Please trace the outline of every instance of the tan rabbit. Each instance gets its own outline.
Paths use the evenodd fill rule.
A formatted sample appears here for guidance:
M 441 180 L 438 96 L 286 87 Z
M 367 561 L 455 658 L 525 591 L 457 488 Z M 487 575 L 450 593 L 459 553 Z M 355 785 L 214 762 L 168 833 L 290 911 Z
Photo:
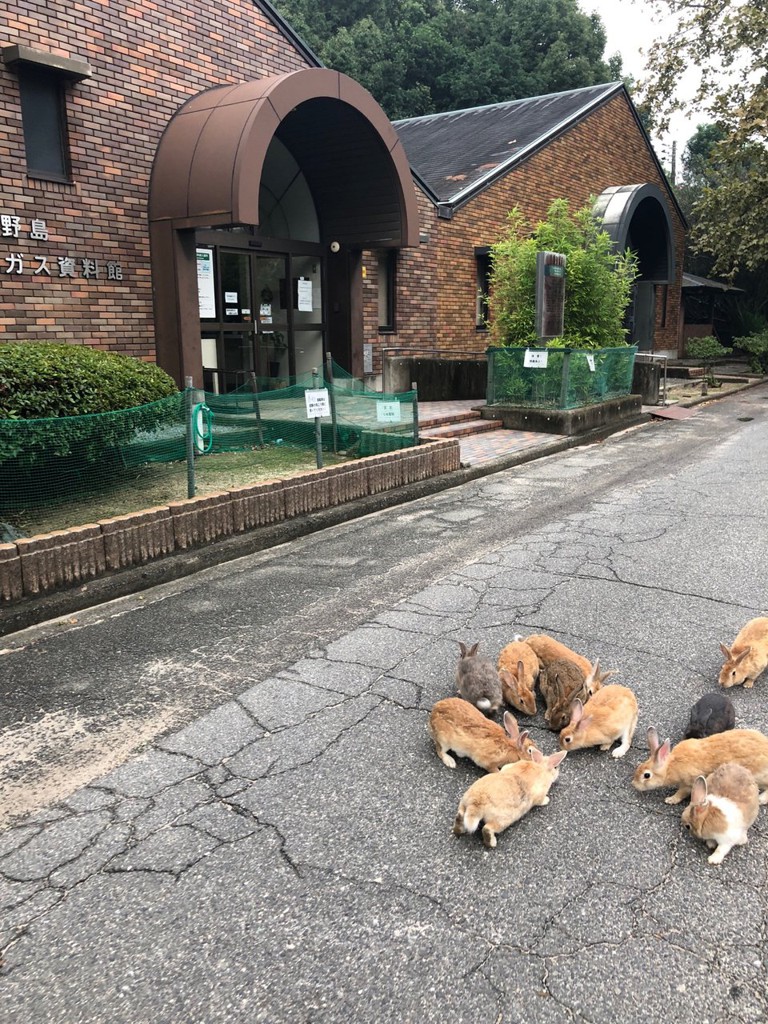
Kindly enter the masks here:
M 482 833 L 483 841 L 486 847 L 493 848 L 497 845 L 497 835 L 522 817 L 534 806 L 543 806 L 549 803 L 549 789 L 559 775 L 559 766 L 567 752 L 558 752 L 546 757 L 534 747 L 531 752 L 531 760 L 506 765 L 498 772 L 484 776 L 470 786 L 461 799 L 452 831 L 458 836 L 476 831 L 480 822 L 484 822 Z
M 690 795 L 694 781 L 699 776 L 707 776 L 721 765 L 730 762 L 742 765 L 752 773 L 761 790 L 760 803 L 768 803 L 768 737 L 755 730 L 735 729 L 703 738 L 683 740 L 673 748 L 669 739 L 660 745 L 656 728 L 650 727 L 647 734 L 650 757 L 636 768 L 633 779 L 633 786 L 640 791 L 676 787 L 676 791 L 664 801 L 670 804 L 677 804 Z
M 559 741 L 562 749 L 571 750 L 597 746 L 602 750 L 608 750 L 615 740 L 620 740 L 620 746 L 612 751 L 612 756 L 620 757 L 626 754 L 631 744 L 637 724 L 638 707 L 635 695 L 629 688 L 618 685 L 609 685 L 594 694 L 585 708 L 581 700 L 575 700 L 572 706 L 570 723 L 560 732 Z
M 502 688 L 502 695 L 505 702 L 523 714 L 535 715 L 537 709 L 534 687 L 539 674 L 539 661 L 533 650 L 518 636 L 513 641 L 505 646 L 500 653 L 497 665 Z
M 450 768 L 456 768 L 456 761 L 447 753 L 450 749 L 459 757 L 466 757 L 488 772 L 495 772 L 503 765 L 516 762 L 527 757 L 530 750 L 536 748 L 527 731 L 519 732 L 517 723 L 512 713 L 504 712 L 504 728 L 487 718 L 477 709 L 461 698 L 453 697 L 438 701 L 430 712 L 427 728 L 434 742 L 436 752 L 441 761 Z
M 527 645 L 532 648 L 538 659 L 541 667 L 545 667 L 553 661 L 564 659 L 576 663 L 587 677 L 592 670 L 592 665 L 586 658 L 578 654 L 550 636 L 542 634 L 534 634 L 524 639 Z
M 460 655 L 456 671 L 457 692 L 468 702 L 487 714 L 492 714 L 500 709 L 502 702 L 502 694 L 501 683 L 495 665 L 490 659 L 482 657 L 477 654 L 479 643 L 475 643 L 469 649 L 463 642 L 459 642 Z
M 720 649 L 726 660 L 719 673 L 719 684 L 726 688 L 743 684 L 745 688 L 752 688 L 755 681 L 768 666 L 768 617 L 759 617 L 749 621 L 738 634 L 730 649 L 721 642 Z
M 682 815 L 683 826 L 714 850 L 707 860 L 711 864 L 720 864 L 734 845 L 745 845 L 748 840 L 747 831 L 757 818 L 759 811 L 759 789 L 751 773 L 740 765 L 726 762 L 705 778 L 701 775 L 695 779 L 691 792 L 691 802 Z

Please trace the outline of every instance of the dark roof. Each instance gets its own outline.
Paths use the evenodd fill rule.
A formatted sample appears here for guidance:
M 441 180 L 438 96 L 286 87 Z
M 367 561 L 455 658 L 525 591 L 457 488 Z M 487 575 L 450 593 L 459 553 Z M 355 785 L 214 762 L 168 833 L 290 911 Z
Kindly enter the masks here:
M 702 288 L 715 289 L 725 291 L 742 291 L 744 290 L 723 282 L 717 281 L 694 275 L 685 272 L 682 276 L 682 288 Z
M 439 203 L 461 203 L 520 161 L 570 127 L 593 109 L 624 88 L 623 83 L 610 83 L 537 97 L 402 120 L 394 122 L 413 170 Z
M 324 66 L 320 59 L 289 24 L 268 0 L 253 0 L 254 4 L 264 13 L 275 26 L 295 47 L 305 58 L 311 66 L 318 67 Z

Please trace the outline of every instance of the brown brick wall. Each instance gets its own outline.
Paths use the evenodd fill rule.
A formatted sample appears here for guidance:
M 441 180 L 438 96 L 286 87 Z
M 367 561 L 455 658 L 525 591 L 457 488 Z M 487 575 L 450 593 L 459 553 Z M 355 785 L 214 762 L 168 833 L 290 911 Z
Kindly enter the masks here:
M 475 322 L 476 294 L 475 248 L 493 244 L 503 231 L 508 211 L 517 205 L 532 224 L 543 218 L 552 201 L 565 196 L 575 211 L 609 186 L 650 182 L 658 186 L 666 195 L 670 194 L 623 94 L 617 96 L 457 210 L 451 220 L 437 219 L 435 208 L 422 203 L 422 229 L 431 235 L 430 245 L 403 255 L 419 283 L 399 290 L 398 334 L 388 342 L 407 348 L 434 347 L 445 351 L 460 349 L 473 354 L 482 353 L 488 344 L 488 334 L 477 330 Z M 657 302 L 656 349 L 677 349 L 684 228 L 670 197 L 675 243 L 677 280 L 668 290 L 665 327 L 661 327 L 661 296 Z M 429 260 L 435 260 L 435 273 L 430 273 Z M 428 310 L 429 323 L 423 323 Z
M 207 88 L 306 68 L 307 61 L 250 0 L 176 0 L 69 4 L 59 0 L 8 0 L 0 17 L 0 46 L 19 44 L 59 55 L 83 59 L 93 67 L 92 77 L 67 89 L 67 108 L 74 183 L 70 186 L 27 178 L 17 77 L 0 63 L 0 175 L 3 183 L 0 213 L 21 217 L 20 238 L 0 236 L 0 341 L 26 339 L 71 341 L 154 359 L 151 282 L 147 222 L 147 198 L 152 161 L 160 135 L 171 116 L 189 97 Z M 50 234 L 47 242 L 28 238 L 31 218 L 44 220 Z M 77 259 L 76 277 L 60 277 L 57 256 Z M 6 273 L 10 253 L 20 253 L 24 261 L 23 274 Z M 82 277 L 82 258 L 98 260 L 99 278 Z M 37 256 L 47 256 L 52 276 L 34 275 Z M 123 280 L 107 280 L 107 262 L 119 264 Z

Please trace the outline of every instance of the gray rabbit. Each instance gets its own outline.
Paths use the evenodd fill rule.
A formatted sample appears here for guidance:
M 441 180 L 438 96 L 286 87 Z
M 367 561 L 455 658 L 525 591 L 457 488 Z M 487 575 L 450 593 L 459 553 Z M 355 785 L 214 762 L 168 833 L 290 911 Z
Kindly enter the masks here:
M 502 687 L 494 661 L 477 655 L 478 643 L 473 644 L 469 649 L 463 642 L 459 642 L 460 656 L 456 672 L 457 691 L 460 696 L 475 706 L 485 714 L 493 714 L 499 710 L 502 704 Z
M 684 738 L 689 739 L 694 738 L 699 739 L 735 728 L 735 710 L 732 701 L 724 694 L 718 691 L 714 691 L 706 694 L 698 700 L 691 710 L 689 723 Z

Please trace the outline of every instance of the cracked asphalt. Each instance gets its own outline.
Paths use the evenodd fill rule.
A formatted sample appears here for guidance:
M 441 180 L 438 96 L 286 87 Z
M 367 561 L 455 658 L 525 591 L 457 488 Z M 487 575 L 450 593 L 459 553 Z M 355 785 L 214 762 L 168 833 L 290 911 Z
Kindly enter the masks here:
M 716 685 L 720 641 L 730 642 L 747 619 L 768 613 L 768 385 L 700 407 L 682 422 L 654 422 L 593 445 L 532 462 L 3 639 L 0 654 L 0 949 L 0 1006 L 13 1024 L 104 1022 L 467 1022 L 748 1024 L 767 1020 L 768 829 L 763 809 L 746 847 L 736 848 L 719 868 L 706 864 L 707 850 L 681 831 L 680 809 L 630 787 L 631 772 L 644 757 L 647 726 L 679 739 L 694 700 Z M 637 692 L 641 720 L 631 750 L 622 760 L 594 750 L 568 756 L 550 799 L 501 835 L 495 851 L 451 831 L 458 800 L 480 771 L 465 760 L 452 772 L 437 759 L 424 730 L 429 707 L 451 693 L 459 639 L 492 656 L 517 633 L 549 632 L 602 665 Z M 731 690 L 739 725 L 768 730 L 768 673 L 751 691 Z M 525 723 L 546 753 L 557 747 L 540 713 Z

